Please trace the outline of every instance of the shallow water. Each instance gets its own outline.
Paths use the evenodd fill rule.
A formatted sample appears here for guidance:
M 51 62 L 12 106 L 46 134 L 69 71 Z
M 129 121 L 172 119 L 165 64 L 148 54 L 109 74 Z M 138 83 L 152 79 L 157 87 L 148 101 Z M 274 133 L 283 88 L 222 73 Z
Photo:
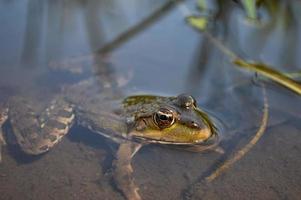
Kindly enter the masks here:
M 263 136 L 250 152 L 211 183 L 206 183 L 204 179 L 248 142 L 256 132 L 261 122 L 263 107 L 262 80 L 252 73 L 236 69 L 228 58 L 199 33 L 191 28 L 185 23 L 181 5 L 194 10 L 194 2 L 188 1 L 176 6 L 172 6 L 161 14 L 158 18 L 128 39 L 115 46 L 97 60 L 95 54 L 124 33 L 147 18 L 168 1 L 131 0 L 126 2 L 121 0 L 109 1 L 0 1 L 0 19 L 2 27 L 0 31 L 0 98 L 2 103 L 14 95 L 27 95 L 46 102 L 55 94 L 59 93 L 63 85 L 75 83 L 90 77 L 96 77 L 106 82 L 109 76 L 119 79 L 125 94 L 147 93 L 169 95 L 176 95 L 180 93 L 190 93 L 196 97 L 200 106 L 219 120 L 223 129 L 220 134 L 222 139 L 220 146 L 226 151 L 223 155 L 216 152 L 193 153 L 154 145 L 147 146 L 137 153 L 133 161 L 134 176 L 143 199 L 299 199 L 301 194 L 301 126 L 299 122 L 301 117 L 301 97 L 273 83 L 265 81 L 269 105 L 269 116 L 268 127 Z M 3 161 L 0 165 L 0 199 L 124 199 L 110 180 L 110 168 L 114 155 L 115 144 L 83 128 L 75 126 L 67 137 L 47 154 L 36 157 L 25 156 L 13 142 L 3 149 Z M 244 58 L 264 62 L 286 72 L 293 72 L 301 69 L 301 60 L 300 22 L 297 14 L 301 8 L 299 3 L 294 2 L 290 14 L 294 20 L 291 24 L 283 24 L 280 19 L 264 18 L 269 25 L 256 26 L 246 21 L 242 9 L 237 4 L 229 3 L 228 14 L 217 23 L 215 31 L 227 46 Z M 109 70 L 109 74 L 102 73 Z

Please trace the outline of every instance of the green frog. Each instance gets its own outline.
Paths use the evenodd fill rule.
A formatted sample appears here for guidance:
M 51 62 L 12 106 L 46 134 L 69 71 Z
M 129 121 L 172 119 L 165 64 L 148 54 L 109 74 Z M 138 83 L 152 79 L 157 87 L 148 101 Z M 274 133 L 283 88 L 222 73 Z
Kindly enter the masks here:
M 93 132 L 100 134 L 109 139 L 119 144 L 119 147 L 116 154 L 116 158 L 113 162 L 113 178 L 116 185 L 126 199 L 131 199 L 135 200 L 142 199 L 131 175 L 133 171 L 131 164 L 131 160 L 141 147 L 153 143 L 181 147 L 188 150 L 201 151 L 214 147 L 217 143 L 218 139 L 218 135 L 215 127 L 208 115 L 198 106 L 196 101 L 191 95 L 185 94 L 169 97 L 150 95 L 137 95 L 125 97 L 120 93 L 113 91 L 109 88 L 101 88 L 95 79 L 88 79 L 64 88 L 61 93 L 56 95 L 47 106 L 40 106 L 41 102 L 31 97 L 20 97 L 20 95 L 10 98 L 7 104 L 0 107 L 0 126 L 7 122 L 12 126 L 12 133 L 15 137 L 17 143 L 26 154 L 35 155 L 46 153 L 53 147 L 69 132 L 71 127 L 76 124 L 87 128 Z M 0 132 L 0 146 L 6 144 L 2 132 Z

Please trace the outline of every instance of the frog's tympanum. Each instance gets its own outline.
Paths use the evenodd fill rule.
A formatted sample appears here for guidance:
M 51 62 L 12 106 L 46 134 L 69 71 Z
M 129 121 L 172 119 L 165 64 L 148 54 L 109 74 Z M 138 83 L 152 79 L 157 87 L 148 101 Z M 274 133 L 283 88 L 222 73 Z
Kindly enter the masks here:
M 117 186 L 127 199 L 141 199 L 132 177 L 131 159 L 141 146 L 152 143 L 171 145 L 183 146 L 183 148 L 192 148 L 201 150 L 211 145 L 216 137 L 215 129 L 208 116 L 197 105 L 196 101 L 192 96 L 184 94 L 174 97 L 168 97 L 144 95 L 130 96 L 123 99 L 115 96 L 109 98 L 99 94 L 98 90 L 93 90 L 93 83 L 90 81 L 84 81 L 63 91 L 63 95 L 56 96 L 52 102 L 41 112 L 37 113 L 34 108 L 35 102 L 29 98 L 14 97 L 9 100 L 8 106 L 2 106 L 1 110 L 0 121 L 1 127 L 5 121 L 11 123 L 12 131 L 18 144 L 23 151 L 28 154 L 35 155 L 45 153 L 61 140 L 63 136 L 67 134 L 72 126 L 75 124 L 85 127 L 94 132 L 102 135 L 120 144 L 115 161 L 113 161 L 113 177 Z M 0 144 L 6 144 L 1 133 Z

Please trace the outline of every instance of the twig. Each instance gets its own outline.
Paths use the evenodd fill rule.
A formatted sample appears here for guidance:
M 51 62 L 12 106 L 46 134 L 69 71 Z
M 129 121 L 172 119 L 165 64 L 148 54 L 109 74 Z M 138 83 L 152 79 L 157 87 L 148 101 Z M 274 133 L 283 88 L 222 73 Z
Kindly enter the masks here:
M 208 176 L 204 179 L 208 182 L 212 181 L 216 178 L 222 173 L 226 170 L 230 168 L 234 163 L 241 159 L 244 155 L 248 153 L 259 140 L 263 135 L 267 127 L 269 111 L 268 109 L 269 105 L 268 104 L 268 100 L 265 87 L 263 83 L 262 86 L 263 100 L 264 102 L 263 113 L 260 126 L 253 138 L 241 149 L 235 153 L 233 157 L 228 160 L 225 161 L 221 166 Z
M 106 44 L 98 50 L 97 49 L 97 53 L 104 54 L 102 53 L 107 53 L 112 51 L 130 39 L 150 26 L 164 16 L 169 11 L 174 7 L 180 2 L 184 0 L 171 0 L 167 2 L 161 7 L 152 14 L 136 25 L 123 33 L 111 42 Z

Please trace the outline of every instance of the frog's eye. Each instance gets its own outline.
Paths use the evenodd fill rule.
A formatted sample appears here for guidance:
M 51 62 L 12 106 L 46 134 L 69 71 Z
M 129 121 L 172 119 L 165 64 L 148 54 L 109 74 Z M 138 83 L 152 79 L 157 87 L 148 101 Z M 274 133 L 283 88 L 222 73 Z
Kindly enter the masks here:
M 170 110 L 166 108 L 160 108 L 155 114 L 154 112 L 153 118 L 154 122 L 160 129 L 167 128 L 174 124 L 175 120 L 175 118 L 172 110 Z

